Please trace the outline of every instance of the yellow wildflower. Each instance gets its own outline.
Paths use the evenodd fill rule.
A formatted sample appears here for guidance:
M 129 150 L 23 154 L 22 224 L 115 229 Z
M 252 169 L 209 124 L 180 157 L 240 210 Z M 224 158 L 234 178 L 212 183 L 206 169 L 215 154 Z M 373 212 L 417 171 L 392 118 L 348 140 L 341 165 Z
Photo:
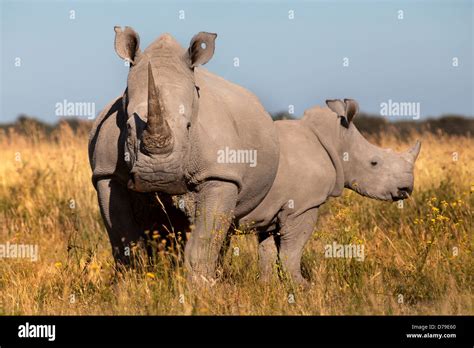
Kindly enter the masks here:
M 442 221 L 448 221 L 451 220 L 447 217 L 442 215 L 438 215 L 436 218 L 437 220 Z

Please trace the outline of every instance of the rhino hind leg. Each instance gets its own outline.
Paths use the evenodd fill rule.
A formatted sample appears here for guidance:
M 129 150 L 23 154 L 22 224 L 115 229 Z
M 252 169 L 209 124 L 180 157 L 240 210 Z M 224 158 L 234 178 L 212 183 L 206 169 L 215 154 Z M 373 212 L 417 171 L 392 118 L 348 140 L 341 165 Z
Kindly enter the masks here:
M 258 234 L 258 256 L 259 276 L 259 280 L 264 283 L 269 282 L 272 278 L 275 268 L 277 264 L 278 254 L 278 250 L 277 239 L 275 235 L 275 231 L 264 231 L 259 233 Z
M 284 271 L 288 273 L 292 281 L 303 286 L 309 286 L 309 282 L 305 279 L 301 273 L 301 259 L 304 247 L 311 236 L 317 220 L 318 208 L 312 208 L 294 218 L 288 216 L 287 221 L 283 223 L 281 227 L 280 238 L 279 259 Z
M 151 262 L 153 262 L 157 252 L 165 252 L 170 258 L 171 265 L 175 267 L 181 265 L 183 257 L 186 240 L 186 234 L 189 230 L 190 224 L 188 218 L 185 213 L 174 205 L 171 196 L 163 194 L 137 193 L 139 192 L 129 191 L 130 198 L 133 208 L 133 215 L 135 219 L 139 224 L 140 232 L 144 238 L 146 243 L 146 250 Z

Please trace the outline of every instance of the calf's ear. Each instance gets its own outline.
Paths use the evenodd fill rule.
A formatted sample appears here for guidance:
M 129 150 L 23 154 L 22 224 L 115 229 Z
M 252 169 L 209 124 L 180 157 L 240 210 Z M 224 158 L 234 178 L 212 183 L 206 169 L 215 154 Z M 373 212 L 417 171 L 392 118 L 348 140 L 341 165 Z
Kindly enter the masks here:
M 133 28 L 126 26 L 124 30 L 119 26 L 114 26 L 115 36 L 115 50 L 119 57 L 132 63 L 134 63 L 136 58 L 140 53 L 139 42 L 140 42 L 139 35 L 135 32 Z
M 358 112 L 359 108 L 357 101 L 350 99 L 344 99 L 344 101 L 337 99 L 330 100 L 326 100 L 327 106 L 341 118 L 341 125 L 348 128 L 353 119 Z
M 203 65 L 207 63 L 212 57 L 214 53 L 215 49 L 215 40 L 217 36 L 217 33 L 200 32 L 193 37 L 190 43 L 187 53 L 187 58 L 190 68 L 193 68 L 199 65 Z
M 339 99 L 328 99 L 327 101 L 326 99 L 326 103 L 329 108 L 339 116 L 344 116 L 345 114 L 345 105 L 343 101 Z
M 359 110 L 358 102 L 353 99 L 344 99 L 345 107 L 345 115 L 349 124 L 352 120 L 357 114 Z
M 326 100 L 326 103 L 328 107 L 340 117 L 340 119 L 341 125 L 348 129 L 349 125 L 349 122 L 346 116 L 346 105 L 342 100 L 336 99 L 332 99 L 334 100 Z

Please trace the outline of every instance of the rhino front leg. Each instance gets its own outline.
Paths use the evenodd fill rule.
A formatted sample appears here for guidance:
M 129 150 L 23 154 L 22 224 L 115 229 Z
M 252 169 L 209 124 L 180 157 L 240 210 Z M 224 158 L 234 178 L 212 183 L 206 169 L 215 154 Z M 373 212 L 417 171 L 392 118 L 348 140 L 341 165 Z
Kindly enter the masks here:
M 225 236 L 223 242 L 222 241 L 222 246 L 219 252 L 217 263 L 217 271 L 218 275 L 223 274 L 224 270 L 225 262 L 225 258 L 227 254 L 231 244 L 231 235 L 230 230 Z
M 113 257 L 118 265 L 129 265 L 131 260 L 129 254 L 125 252 L 127 247 L 130 247 L 130 242 L 138 243 L 141 236 L 140 228 L 135 220 L 128 190 L 122 185 L 114 179 L 109 178 L 98 180 L 96 186 L 100 210 L 104 222 L 108 233 L 112 248 Z
M 216 268 L 223 243 L 227 236 L 230 225 L 232 221 L 238 193 L 237 187 L 234 183 L 213 181 L 204 184 L 199 189 L 197 197 L 195 225 L 185 249 L 185 262 L 189 275 L 190 280 L 194 280 L 201 281 L 203 277 L 208 280 L 216 278 Z
M 304 247 L 311 236 L 317 220 L 318 208 L 313 208 L 294 218 L 289 216 L 281 228 L 279 257 L 284 270 L 284 271 L 288 272 L 292 280 L 296 283 L 307 287 L 310 283 L 301 275 L 301 259 Z

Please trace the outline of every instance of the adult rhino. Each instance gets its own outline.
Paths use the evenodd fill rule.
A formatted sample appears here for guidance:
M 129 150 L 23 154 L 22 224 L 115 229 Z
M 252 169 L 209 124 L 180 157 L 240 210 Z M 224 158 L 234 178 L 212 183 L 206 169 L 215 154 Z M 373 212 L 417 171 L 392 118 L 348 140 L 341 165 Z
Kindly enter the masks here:
M 318 208 L 331 196 L 336 197 L 341 195 L 344 188 L 348 188 L 364 196 L 385 201 L 394 201 L 408 198 L 413 189 L 414 179 L 414 164 L 420 150 L 420 142 L 407 152 L 399 153 L 372 145 L 361 135 L 352 121 L 358 112 L 358 103 L 354 100 L 327 100 L 328 108 L 315 107 L 307 110 L 301 120 L 276 121 L 280 145 L 280 160 L 276 178 L 270 191 L 257 208 L 239 220 L 239 224 L 253 227 L 259 232 L 259 261 L 261 280 L 268 280 L 278 257 L 283 267 L 295 282 L 304 284 L 308 282 L 302 277 L 300 264 L 303 248 L 313 232 L 317 218 Z
M 133 29 L 116 27 L 115 49 L 119 56 L 131 62 L 126 89 L 121 99 L 121 105 L 115 104 L 125 119 L 127 136 L 125 152 L 126 168 L 130 168 L 128 189 L 140 192 L 157 192 L 168 195 L 187 195 L 193 201 L 185 208 L 193 224 L 193 231 L 185 249 L 185 262 L 192 278 L 213 278 L 220 251 L 233 218 L 246 215 L 262 201 L 272 185 L 278 167 L 279 155 L 279 144 L 274 123 L 257 98 L 249 91 L 209 72 L 199 66 L 209 61 L 214 54 L 216 34 L 201 32 L 192 38 L 189 48 L 185 50 L 168 34 L 162 35 L 142 52 L 139 47 L 139 36 Z M 222 151 L 237 153 L 243 150 L 259 156 L 253 163 L 239 161 L 234 157 L 219 158 Z M 100 202 L 103 190 L 108 195 L 109 183 L 96 184 Z M 123 123 L 122 119 L 116 133 L 120 130 L 120 143 L 113 143 L 112 152 L 122 145 Z M 126 194 L 116 204 L 128 206 Z M 122 176 L 118 185 L 123 192 L 126 176 Z M 101 210 L 105 211 L 112 200 L 106 200 Z

